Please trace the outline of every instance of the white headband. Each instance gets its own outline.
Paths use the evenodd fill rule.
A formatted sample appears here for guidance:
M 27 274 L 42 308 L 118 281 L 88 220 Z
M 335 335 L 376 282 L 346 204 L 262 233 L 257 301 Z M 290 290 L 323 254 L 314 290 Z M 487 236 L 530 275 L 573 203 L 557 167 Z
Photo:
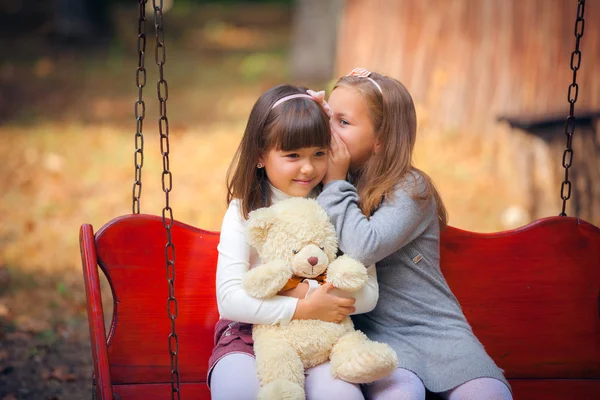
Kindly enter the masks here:
M 372 82 L 377 88 L 382 95 L 383 95 L 382 89 L 381 87 L 374 79 L 370 78 L 371 72 L 364 68 L 356 67 L 358 68 L 355 68 L 348 74 L 345 76 L 352 76 L 365 78 Z
M 296 98 L 310 98 L 314 100 L 314 98 L 308 94 L 304 94 L 300 93 L 301 94 L 294 94 L 286 96 L 280 99 L 273 104 L 272 109 L 281 104 L 289 100 Z
M 301 93 L 294 94 L 286 96 L 278 100 L 273 104 L 272 109 L 281 104 L 289 100 L 296 98 L 309 98 L 317 102 L 323 109 L 327 114 L 330 118 L 333 114 L 333 112 L 328 104 L 324 99 L 325 95 L 324 91 L 315 92 L 314 90 L 307 90 L 307 94 Z

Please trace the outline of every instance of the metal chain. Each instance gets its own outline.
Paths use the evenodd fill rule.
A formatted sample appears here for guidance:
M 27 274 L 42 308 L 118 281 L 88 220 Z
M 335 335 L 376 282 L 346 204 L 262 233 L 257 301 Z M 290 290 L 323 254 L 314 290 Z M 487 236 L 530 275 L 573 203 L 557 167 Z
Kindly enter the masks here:
M 135 167 L 134 176 L 134 182 L 132 190 L 132 214 L 140 214 L 140 201 L 142 189 L 142 168 L 144 160 L 144 140 L 142 131 L 145 114 L 145 103 L 142 96 L 144 87 L 146 83 L 145 54 L 146 45 L 145 22 L 145 13 L 147 0 L 139 0 L 138 34 L 137 39 L 138 65 L 136 72 L 136 85 L 138 89 L 138 99 L 135 103 L 134 112 L 136 123 L 134 162 Z
M 169 169 L 169 125 L 167 115 L 168 86 L 164 76 L 164 66 L 166 59 L 163 25 L 163 0 L 153 0 L 155 29 L 156 35 L 155 59 L 159 72 L 157 88 L 160 115 L 159 120 L 160 148 L 163 160 L 162 187 L 165 194 L 165 206 L 162 211 L 162 221 L 166 231 L 167 243 L 165 247 L 166 271 L 168 286 L 167 312 L 171 323 L 171 332 L 168 338 L 169 350 L 171 365 L 171 399 L 180 399 L 180 378 L 178 368 L 178 354 L 179 346 L 175 322 L 178 315 L 178 304 L 175 295 L 175 247 L 172 241 L 173 211 L 169 203 L 169 195 L 172 189 L 172 175 Z
M 563 154 L 562 165 L 565 170 L 565 175 L 564 180 L 561 185 L 562 210 L 559 216 L 566 216 L 566 204 L 571 196 L 571 183 L 569 179 L 569 169 L 572 165 L 573 159 L 572 139 L 575 128 L 576 119 L 574 115 L 575 104 L 578 97 L 577 71 L 579 70 L 581 61 L 580 41 L 584 32 L 584 18 L 585 0 L 578 0 L 577 15 L 574 28 L 575 44 L 575 49 L 571 55 L 570 66 L 573 73 L 573 80 L 568 89 L 568 101 L 570 105 L 569 114 L 566 120 L 565 128 L 566 142 L 566 147 Z

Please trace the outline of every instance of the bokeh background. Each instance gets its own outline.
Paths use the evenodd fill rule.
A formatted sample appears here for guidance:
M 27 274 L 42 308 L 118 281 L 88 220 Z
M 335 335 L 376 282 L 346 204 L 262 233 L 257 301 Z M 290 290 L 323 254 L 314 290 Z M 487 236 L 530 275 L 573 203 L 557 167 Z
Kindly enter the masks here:
M 417 106 L 419 126 L 415 163 L 433 177 L 446 203 L 453 227 L 488 233 L 520 227 L 540 217 L 557 215 L 561 209 L 562 154 L 565 144 L 564 123 L 569 107 L 566 95 L 573 76 L 569 64 L 575 44 L 574 32 L 576 0 L 418 0 L 306 0 L 236 1 L 164 0 L 164 14 L 171 170 L 174 176 L 171 203 L 177 220 L 209 230 L 218 230 L 225 210 L 225 174 L 255 99 L 267 88 L 286 81 L 329 91 L 337 78 L 359 65 L 397 78 L 409 88 Z M 0 3 L 0 379 L 0 399 L 85 399 L 91 397 L 91 359 L 77 234 L 81 223 L 91 223 L 96 230 L 116 216 L 130 213 L 134 168 L 134 150 L 138 19 L 140 10 L 135 0 L 13 0 Z M 575 114 L 579 116 L 574 144 L 573 195 L 566 212 L 600 226 L 600 138 L 597 130 L 600 107 L 600 3 L 587 2 Z M 143 93 L 147 108 L 144 123 L 145 150 L 141 212 L 160 215 L 164 200 L 161 185 L 162 162 L 159 150 L 154 27 L 151 1 L 147 7 L 145 64 L 148 78 Z

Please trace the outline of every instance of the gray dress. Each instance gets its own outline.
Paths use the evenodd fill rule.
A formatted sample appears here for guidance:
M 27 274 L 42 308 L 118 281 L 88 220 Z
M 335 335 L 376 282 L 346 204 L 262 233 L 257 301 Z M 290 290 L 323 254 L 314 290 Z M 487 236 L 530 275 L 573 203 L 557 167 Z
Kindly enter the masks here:
M 434 200 L 424 204 L 413 199 L 411 193 L 422 190 L 424 183 L 419 176 L 416 190 L 409 182 L 408 189 L 398 188 L 393 199 L 384 203 L 368 220 L 358 208 L 358 195 L 353 185 L 344 181 L 334 181 L 326 185 L 317 200 L 328 212 L 337 231 L 341 251 L 368 265 L 376 263 L 380 297 L 374 311 L 353 317 L 356 327 L 366 333 L 371 339 L 389 344 L 397 353 L 400 367 L 414 372 L 423 382 L 426 388 L 433 392 L 447 391 L 475 378 L 488 377 L 500 380 L 509 386 L 502 372 L 488 355 L 468 324 L 461 308 L 441 272 L 439 264 L 439 252 L 440 230 Z

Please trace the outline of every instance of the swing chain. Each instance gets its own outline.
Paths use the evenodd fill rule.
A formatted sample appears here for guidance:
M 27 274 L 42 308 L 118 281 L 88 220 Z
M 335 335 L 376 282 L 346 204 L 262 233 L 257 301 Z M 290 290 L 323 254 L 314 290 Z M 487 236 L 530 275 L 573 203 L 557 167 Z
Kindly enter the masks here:
M 163 0 L 153 0 L 154 20 L 156 35 L 155 61 L 158 66 L 159 74 L 157 85 L 157 92 L 159 103 L 159 110 L 160 114 L 159 121 L 160 149 L 163 160 L 162 187 L 165 194 L 165 206 L 162 211 L 162 221 L 166 231 L 167 243 L 165 247 L 166 271 L 168 286 L 167 312 L 171 323 L 171 332 L 168 337 L 168 344 L 171 366 L 171 399 L 180 399 L 180 378 L 178 368 L 178 358 L 179 344 L 175 321 L 178 315 L 178 304 L 175 295 L 175 247 L 172 241 L 172 234 L 171 230 L 174 224 L 173 211 L 169 203 L 169 195 L 172 189 L 172 175 L 169 169 L 169 125 L 167 115 L 168 84 L 164 77 L 163 67 L 166 61 L 163 24 Z
M 143 100 L 143 88 L 146 83 L 145 54 L 146 46 L 145 19 L 145 13 L 147 0 L 139 0 L 138 34 L 137 39 L 138 65 L 136 72 L 136 85 L 138 89 L 138 99 L 135 103 L 134 112 L 136 123 L 134 162 L 135 167 L 134 176 L 134 182 L 132 190 L 132 214 L 140 214 L 140 201 L 142 189 L 142 168 L 144 160 L 144 155 L 143 151 L 144 147 L 143 128 L 143 122 L 145 115 L 145 103 Z
M 577 71 L 579 70 L 581 61 L 581 52 L 579 48 L 580 42 L 584 32 L 584 18 L 585 0 L 578 0 L 577 13 L 574 30 L 575 42 L 575 50 L 571 53 L 570 67 L 573 72 L 573 82 L 569 85 L 568 92 L 568 101 L 570 105 L 569 114 L 566 120 L 565 128 L 566 142 L 566 147 L 563 154 L 562 165 L 565 170 L 565 178 L 561 185 L 562 212 L 558 216 L 566 216 L 566 202 L 571 198 L 571 183 L 569 179 L 569 169 L 572 165 L 573 159 L 572 139 L 575 129 L 575 125 L 576 119 L 574 115 L 575 104 L 578 97 Z

